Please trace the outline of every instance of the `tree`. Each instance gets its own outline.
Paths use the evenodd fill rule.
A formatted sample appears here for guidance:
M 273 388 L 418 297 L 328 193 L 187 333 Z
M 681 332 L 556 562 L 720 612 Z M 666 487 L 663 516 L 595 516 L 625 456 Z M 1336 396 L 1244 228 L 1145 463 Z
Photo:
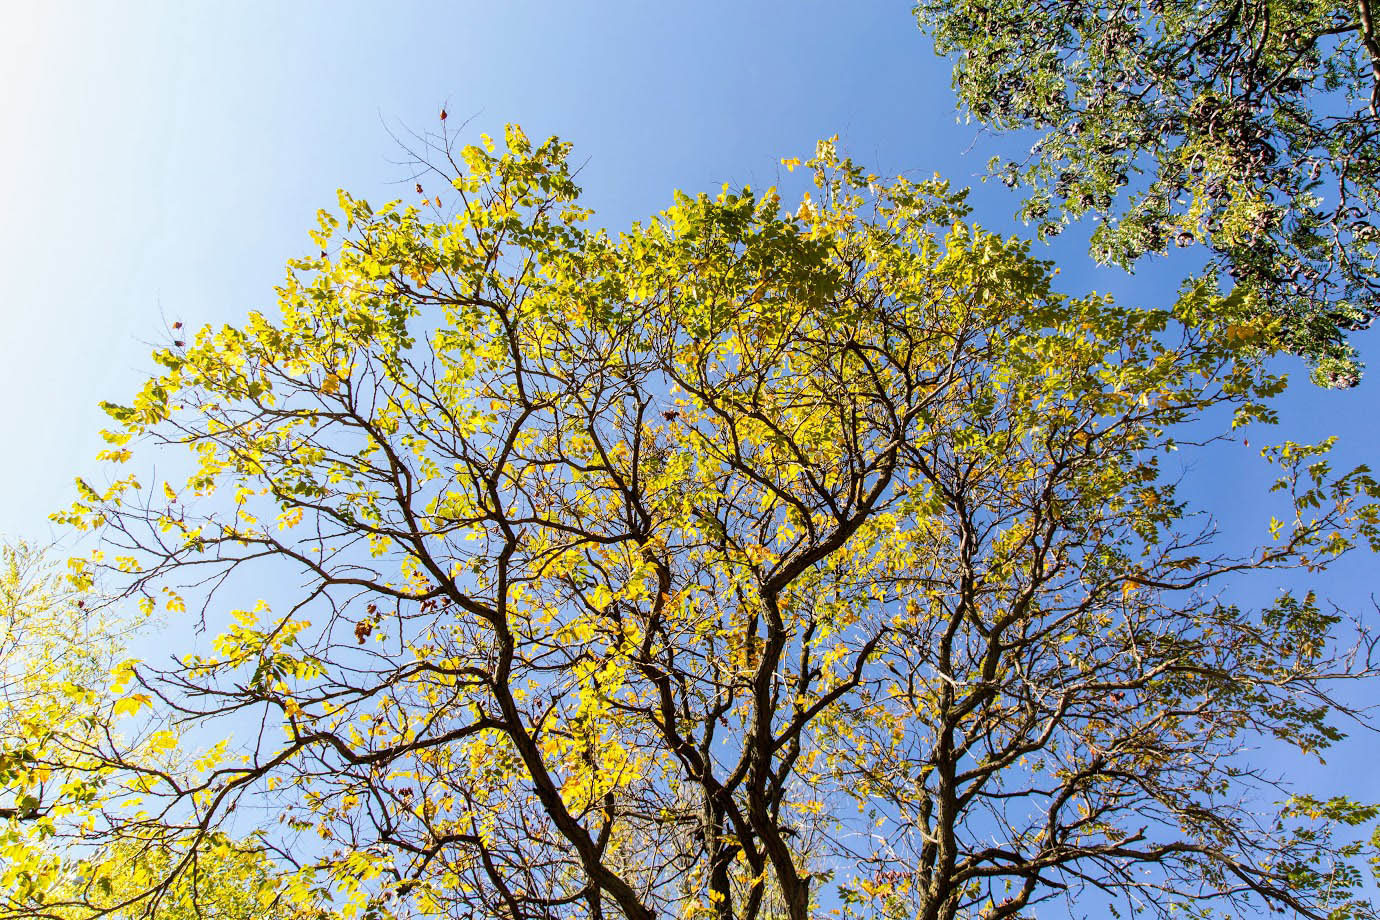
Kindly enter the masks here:
M 69 588 L 42 551 L 30 544 L 19 542 L 0 547 L 0 866 L 0 886 L 9 910 L 56 885 L 62 874 L 61 860 L 42 843 L 50 836 L 58 820 L 92 798 L 94 790 L 85 773 L 54 777 L 47 754 L 58 753 L 60 761 L 78 764 L 74 749 L 92 735 L 96 693 L 112 665 L 120 628 L 106 624 Z
M 173 777 L 175 736 L 165 728 L 120 738 L 121 715 L 139 704 L 138 698 L 122 698 L 109 691 L 111 669 L 118 667 L 127 640 L 143 623 L 91 602 L 93 595 L 73 592 L 50 560 L 51 553 L 21 541 L 0 546 L 0 793 L 0 916 L 42 920 L 76 920 L 96 914 L 121 918 L 146 916 L 167 920 L 287 920 L 291 915 L 279 905 L 274 865 L 255 839 L 235 841 L 222 834 L 207 835 L 195 854 L 174 851 L 156 836 L 115 831 L 101 836 L 99 847 L 81 846 L 81 836 L 94 830 L 106 809 L 128 804 L 130 784 L 155 771 Z M 102 751 L 117 746 L 119 759 L 111 762 Z
M 1198 285 L 1170 309 L 1136 309 L 1052 291 L 1050 264 L 966 221 L 965 197 L 942 182 L 879 181 L 823 145 L 809 167 L 815 185 L 792 211 L 776 190 L 690 197 L 616 238 L 589 228 L 559 140 L 534 145 L 510 127 L 503 152 L 490 141 L 437 158 L 445 196 L 378 208 L 341 193 L 341 218 L 321 213 L 318 256 L 292 261 L 275 321 L 259 314 L 155 354 L 163 369 L 128 405 L 109 405 L 114 469 L 164 444 L 191 449 L 190 475 L 145 490 L 135 474 L 91 486 L 61 520 L 100 532 L 103 549 L 77 568 L 76 579 L 122 579 L 124 595 L 224 624 L 212 647 L 165 665 L 132 664 L 126 678 L 187 722 L 236 730 L 240 742 L 214 748 L 194 782 L 148 777 L 143 793 L 161 818 L 120 823 L 185 851 L 232 814 L 273 814 L 264 834 L 300 865 L 284 891 L 326 890 L 346 915 L 803 918 L 834 909 L 847 916 L 1013 917 L 1050 898 L 1109 900 L 1149 913 L 1269 904 L 1310 917 L 1375 916 L 1358 895 L 1366 805 L 1280 786 L 1246 754 L 1260 736 L 1313 755 L 1341 739 L 1336 687 L 1375 674 L 1374 662 L 1314 595 L 1285 595 L 1261 610 L 1210 593 L 1223 577 L 1296 565 L 1317 571 L 1354 546 L 1377 543 L 1377 483 L 1363 470 L 1332 473 L 1322 444 L 1273 447 L 1286 509 L 1262 547 L 1234 553 L 1179 499 L 1160 466 L 1164 452 L 1201 447 L 1179 429 L 1222 410 L 1238 424 L 1268 420 L 1282 381 L 1259 364 L 1270 337 L 1251 298 Z
M 1025 162 L 1008 162 L 998 170 L 1007 183 L 1031 189 L 1022 213 L 1047 238 L 1086 214 L 1098 219 L 1090 250 L 1097 261 L 1129 268 L 1146 256 L 1197 243 L 1210 252 L 1209 272 L 1223 270 L 1257 294 L 1264 315 L 1279 320 L 1282 347 L 1315 361 L 1315 379 L 1329 386 L 1352 386 L 1358 379 L 1356 356 L 1345 335 L 1370 324 L 1380 306 L 1375 217 L 1380 176 L 1380 52 L 1370 0 L 1153 0 L 1119 3 L 1083 0 L 1031 4 L 1012 0 L 919 1 L 914 8 L 921 27 L 933 34 L 938 52 L 955 55 L 954 83 L 965 111 L 996 130 L 1034 130 L 1039 136 Z
M 75 689 L 99 686 L 114 663 L 121 628 L 101 621 L 98 613 L 87 611 L 85 601 L 66 586 L 65 581 L 42 551 L 28 542 L 0 543 L 0 743 L 7 749 L 17 748 L 20 739 L 34 734 L 33 726 L 44 720 L 51 725 L 68 721 L 73 713 Z M 0 811 L 0 817 L 8 817 L 21 807 L 10 806 Z M 65 684 L 73 688 L 73 694 L 64 695 L 55 689 Z

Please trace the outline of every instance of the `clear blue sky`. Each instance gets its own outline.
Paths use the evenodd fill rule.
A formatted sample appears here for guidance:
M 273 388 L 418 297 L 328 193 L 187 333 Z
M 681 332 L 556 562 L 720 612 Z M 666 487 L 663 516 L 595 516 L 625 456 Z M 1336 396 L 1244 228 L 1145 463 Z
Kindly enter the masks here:
M 905 0 L 695 2 L 466 2 L 78 3 L 4 3 L 0 21 L 0 275 L 4 278 L 0 381 L 6 396 L 0 471 L 0 533 L 50 540 L 46 514 L 71 498 L 71 476 L 94 469 L 100 399 L 126 399 L 149 369 L 149 343 L 166 340 L 168 323 L 236 322 L 250 309 L 270 309 L 285 259 L 309 249 L 306 233 L 316 208 L 333 205 L 337 186 L 376 200 L 402 195 L 400 153 L 388 132 L 431 128 L 442 105 L 458 120 L 473 116 L 473 130 L 498 133 L 505 121 L 520 121 L 533 136 L 557 133 L 574 142 L 588 201 L 613 228 L 669 204 L 671 189 L 713 190 L 723 183 L 771 185 L 781 156 L 808 155 L 816 138 L 838 133 L 847 152 L 883 173 L 939 171 L 963 185 L 975 181 L 988 157 L 1015 145 L 955 123 L 948 69 L 913 26 Z M 1285 404 L 1285 432 L 1300 439 L 1340 434 L 1343 460 L 1362 461 L 1377 453 L 1378 331 L 1361 344 L 1374 365 L 1364 385 L 1347 393 L 1324 393 L 1299 380 Z M 1267 473 L 1253 449 L 1237 446 L 1192 469 L 1188 487 L 1218 510 L 1225 526 L 1259 533 L 1268 510 L 1258 497 Z M 1071 233 L 1062 241 L 1065 289 L 1109 288 L 1131 302 L 1162 302 L 1180 273 L 1176 265 L 1149 265 L 1135 277 L 1091 269 Z M 1375 560 L 1356 558 L 1327 581 L 1338 600 L 1368 603 Z M 980 222 L 1016 232 L 1009 193 L 993 183 L 975 197 Z

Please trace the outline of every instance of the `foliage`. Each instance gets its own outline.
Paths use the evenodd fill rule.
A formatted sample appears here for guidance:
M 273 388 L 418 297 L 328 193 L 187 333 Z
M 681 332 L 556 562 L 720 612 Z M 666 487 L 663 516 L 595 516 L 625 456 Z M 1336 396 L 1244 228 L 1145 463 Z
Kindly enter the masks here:
M 102 686 L 113 659 L 119 629 L 102 625 L 80 597 L 67 589 L 61 575 L 36 547 L 21 542 L 0 547 L 0 716 L 0 822 L 1 887 L 15 903 L 25 901 L 28 892 L 46 891 L 56 881 L 59 861 L 49 850 L 29 846 L 52 835 L 57 820 L 75 811 L 94 796 L 92 785 L 83 775 L 54 776 L 42 754 L 62 750 L 61 760 L 74 763 L 79 759 L 67 753 L 92 734 L 95 720 L 88 718 L 97 687 Z
M 831 909 L 844 916 L 1011 917 L 1050 897 L 1108 897 L 1151 915 L 1268 903 L 1311 917 L 1375 916 L 1357 896 L 1364 856 L 1354 836 L 1373 814 L 1355 803 L 1283 793 L 1241 754 L 1264 737 L 1312 754 L 1343 738 L 1331 710 L 1337 682 L 1375 674 L 1369 655 L 1344 652 L 1339 619 L 1310 594 L 1253 610 L 1210 593 L 1224 576 L 1296 565 L 1319 571 L 1352 546 L 1377 543 L 1377 484 L 1364 469 L 1334 473 L 1322 444 L 1275 447 L 1284 515 L 1262 547 L 1231 553 L 1179 498 L 1159 465 L 1167 451 L 1197 449 L 1178 429 L 1222 409 L 1240 424 L 1266 419 L 1283 381 L 1258 367 L 1271 333 L 1251 298 L 1197 286 L 1170 309 L 1137 309 L 1052 291 L 1050 265 L 967 221 L 963 197 L 940 181 L 879 181 L 821 144 L 808 194 L 792 209 L 776 190 L 689 197 L 617 238 L 588 227 L 561 141 L 534 144 L 512 127 L 501 152 L 490 141 L 439 160 L 447 196 L 378 208 L 341 193 L 341 216 L 320 215 L 319 256 L 292 261 L 276 321 L 259 314 L 156 353 L 163 370 L 127 405 L 109 405 L 111 482 L 89 485 L 62 521 L 100 532 L 103 548 L 77 567 L 76 581 L 109 580 L 149 607 L 194 608 L 221 629 L 212 645 L 168 668 L 131 664 L 122 677 L 190 722 L 244 734 L 209 751 L 188 780 L 141 773 L 148 814 L 91 830 L 140 835 L 183 853 L 236 812 L 277 814 L 263 838 L 296 862 L 283 897 L 326 891 L 343 915 L 805 917 Z M 191 474 L 147 489 L 123 465 L 163 444 L 191 449 Z M 1262 822 L 1261 799 L 1286 799 Z
M 1258 293 L 1264 314 L 1282 320 L 1281 345 L 1316 362 L 1315 378 L 1330 386 L 1354 386 L 1359 370 L 1345 333 L 1369 325 L 1380 303 L 1375 217 L 1380 176 L 1380 58 L 1370 0 L 1082 0 L 1030 3 L 1019 0 L 919 0 L 914 11 L 942 54 L 955 54 L 954 81 L 963 107 L 986 125 L 1039 132 L 1029 158 L 1000 168 L 1005 181 L 1031 189 L 1022 214 L 1047 238 L 1087 213 L 1099 219 L 1091 244 L 1096 261 L 1129 267 L 1148 255 L 1200 242 L 1211 254 L 1211 266 Z
M 110 692 L 109 675 L 138 623 L 116 617 L 85 594 L 74 594 L 48 559 L 50 554 L 24 542 L 0 546 L 0 825 L 0 916 L 45 920 L 77 920 L 97 914 L 122 918 L 151 915 L 159 920 L 286 920 L 290 915 L 277 903 L 273 864 L 254 840 L 235 842 L 220 833 L 206 835 L 196 853 L 174 852 L 156 838 L 111 832 L 100 837 L 98 847 L 82 845 L 108 808 L 133 807 L 127 783 L 138 783 L 139 776 L 172 768 L 173 733 L 143 731 L 136 742 L 116 735 L 122 715 L 139 708 L 140 697 L 122 698 Z M 106 758 L 103 747 L 118 744 L 118 760 Z

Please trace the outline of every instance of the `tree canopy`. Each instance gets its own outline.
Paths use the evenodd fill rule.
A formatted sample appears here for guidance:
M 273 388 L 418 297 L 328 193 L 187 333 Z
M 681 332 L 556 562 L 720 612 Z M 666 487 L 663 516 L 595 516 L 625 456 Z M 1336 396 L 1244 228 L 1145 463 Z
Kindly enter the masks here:
M 278 910 L 338 910 L 346 916 L 553 917 L 1019 917 L 1052 898 L 1161 916 L 1271 906 L 1311 917 L 1375 916 L 1361 894 L 1368 806 L 1289 787 L 1243 754 L 1263 738 L 1310 756 L 1343 739 L 1346 681 L 1375 675 L 1369 648 L 1314 594 L 1284 594 L 1262 608 L 1221 596 L 1221 581 L 1266 568 L 1322 570 L 1341 553 L 1377 542 L 1379 487 L 1365 470 L 1332 471 L 1323 446 L 1286 442 L 1265 452 L 1279 472 L 1279 514 L 1258 546 L 1228 544 L 1178 494 L 1163 458 L 1205 446 L 1187 422 L 1267 423 L 1283 381 L 1260 364 L 1274 340 L 1255 295 L 1198 284 L 1165 309 L 1057 293 L 1051 265 L 969 221 L 963 195 L 941 181 L 879 180 L 822 143 L 798 205 L 775 189 L 692 196 L 617 236 L 590 227 L 560 140 L 535 144 L 510 127 L 503 150 L 490 141 L 441 157 L 420 203 L 373 206 L 345 194 L 313 235 L 320 254 L 292 261 L 275 316 L 199 332 L 155 354 L 162 369 L 129 404 L 110 404 L 109 481 L 80 481 L 81 499 L 60 520 L 100 533 L 100 550 L 73 565 L 75 582 L 180 615 L 197 610 L 216 638 L 179 658 L 118 667 L 116 701 L 130 729 L 163 717 L 224 739 L 185 771 L 144 769 L 117 732 L 102 735 L 83 763 L 111 791 L 52 832 L 84 841 L 139 840 L 174 856 L 142 885 L 151 900 L 251 823 Z M 166 445 L 189 450 L 187 475 L 149 481 L 143 469 Z
M 42 920 L 75 920 L 97 912 L 125 920 L 141 916 L 165 920 L 287 920 L 295 914 L 280 908 L 273 864 L 259 839 L 233 840 L 220 832 L 208 834 L 194 851 L 172 849 L 163 835 L 141 833 L 138 820 L 88 839 L 104 812 L 138 807 L 131 796 L 149 775 L 171 775 L 183 769 L 175 732 L 163 727 L 126 732 L 122 717 L 150 702 L 147 696 L 125 695 L 110 685 L 111 671 L 119 671 L 128 640 L 147 624 L 118 608 L 72 590 L 49 551 L 21 541 L 0 547 L 0 788 L 0 916 Z
M 1380 308 L 1376 216 L 1380 171 L 1380 52 L 1370 0 L 1165 0 L 1042 2 L 1015 0 L 922 0 L 914 6 L 919 25 L 934 36 L 938 52 L 955 55 L 954 81 L 962 107 L 983 123 L 1002 130 L 1032 130 L 1038 135 L 1027 159 L 992 164 L 1009 184 L 1030 188 L 1022 214 L 1046 238 L 1086 214 L 1098 219 L 1090 250 L 1097 261 L 1131 267 L 1147 256 L 1199 243 L 1210 252 L 1209 271 L 1224 271 L 1257 294 L 1263 314 L 1280 320 L 1280 344 L 1315 361 L 1317 379 L 1329 386 L 1354 386 L 1360 370 L 1346 333 L 1368 326 Z

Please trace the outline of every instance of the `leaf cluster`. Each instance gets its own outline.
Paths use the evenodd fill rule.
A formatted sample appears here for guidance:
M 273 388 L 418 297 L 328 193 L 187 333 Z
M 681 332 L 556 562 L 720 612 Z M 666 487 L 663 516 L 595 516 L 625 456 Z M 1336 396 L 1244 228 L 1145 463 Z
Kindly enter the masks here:
M 997 130 L 1034 130 L 1038 136 L 1027 160 L 991 164 L 1006 183 L 1030 188 L 1021 214 L 1045 239 L 1086 214 L 1098 220 L 1090 248 L 1095 260 L 1129 268 L 1147 256 L 1199 244 L 1209 253 L 1208 271 L 1229 273 L 1235 284 L 1257 293 L 1262 316 L 1279 321 L 1276 337 L 1282 348 L 1312 360 L 1317 381 L 1334 388 L 1355 385 L 1360 368 L 1346 333 L 1368 326 L 1377 312 L 1377 179 L 1380 175 L 1379 54 L 1370 0 L 1154 0 L 1026 3 L 1015 0 L 916 3 L 920 26 L 933 35 L 939 53 L 954 56 L 954 84 L 964 110 Z

